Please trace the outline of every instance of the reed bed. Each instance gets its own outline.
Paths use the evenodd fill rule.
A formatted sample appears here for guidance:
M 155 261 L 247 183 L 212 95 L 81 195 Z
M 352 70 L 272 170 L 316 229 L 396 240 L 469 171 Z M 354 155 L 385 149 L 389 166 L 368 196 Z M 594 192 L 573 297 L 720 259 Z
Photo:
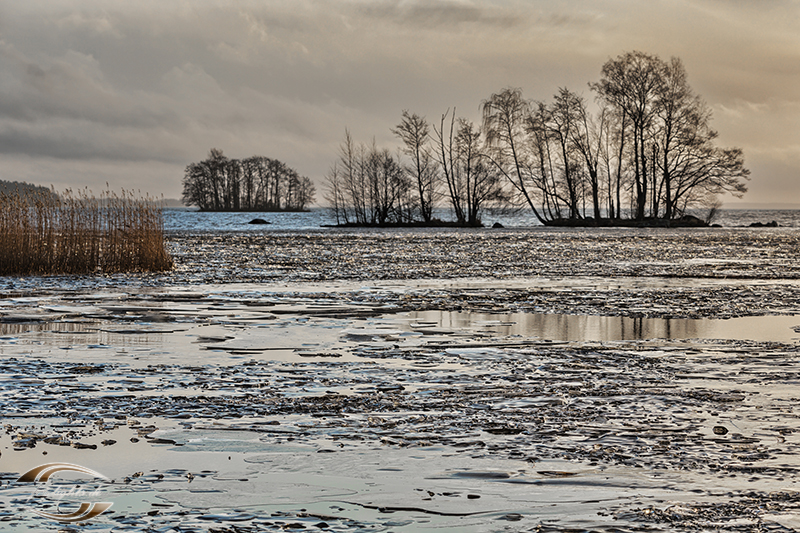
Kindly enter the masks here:
M 79 191 L 68 190 L 59 196 L 53 191 L 46 192 L 21 190 L 13 192 L 0 193 L 0 275 L 24 275 L 77 274 L 164 271 L 172 268 L 173 262 L 165 246 L 161 204 L 150 197 L 138 197 L 124 190 L 119 194 L 107 191 L 97 197 L 86 189 Z

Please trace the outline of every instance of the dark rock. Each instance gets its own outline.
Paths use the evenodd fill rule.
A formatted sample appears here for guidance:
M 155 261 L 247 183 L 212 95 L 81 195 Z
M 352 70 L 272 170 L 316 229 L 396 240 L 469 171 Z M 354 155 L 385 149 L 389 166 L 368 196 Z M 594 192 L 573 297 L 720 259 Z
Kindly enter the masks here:
M 755 222 L 750 224 L 749 227 L 753 228 L 772 227 L 779 227 L 779 226 L 777 222 L 773 220 L 773 221 L 766 223 L 759 222 Z
M 459 478 L 492 479 L 508 479 L 512 476 L 505 472 L 481 471 L 463 471 L 454 473 L 453 476 Z
M 249 224 L 256 224 L 261 225 L 270 224 L 272 223 L 261 218 L 256 218 L 247 223 Z
M 691 215 L 684 215 L 676 220 L 672 221 L 670 225 L 677 227 L 705 227 L 709 225 L 706 222 L 699 218 L 695 216 Z
M 73 366 L 70 370 L 75 373 L 85 374 L 89 374 L 101 372 L 105 370 L 103 365 L 91 366 L 93 365 L 80 365 L 78 366 Z
M 504 228 L 504 225 L 498 222 L 497 222 L 492 225 L 493 230 L 494 229 L 500 229 Z
M 146 441 L 150 443 L 151 444 L 160 444 L 177 445 L 177 442 L 171 439 L 159 438 L 153 438 Z

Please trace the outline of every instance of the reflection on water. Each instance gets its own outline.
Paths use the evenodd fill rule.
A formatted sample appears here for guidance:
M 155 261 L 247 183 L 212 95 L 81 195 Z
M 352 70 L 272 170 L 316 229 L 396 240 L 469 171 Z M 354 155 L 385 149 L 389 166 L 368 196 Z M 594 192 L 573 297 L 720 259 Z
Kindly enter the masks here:
M 0 334 L 5 336 L 18 335 L 33 332 L 75 333 L 76 334 L 90 334 L 96 332 L 98 328 L 97 324 L 93 323 L 79 322 L 13 322 L 9 323 L 0 323 Z
M 3 347 L 21 342 L 26 345 L 43 346 L 70 350 L 82 348 L 94 349 L 99 348 L 127 348 L 147 346 L 159 346 L 165 343 L 165 334 L 177 332 L 179 330 L 155 329 L 144 326 L 130 326 L 123 329 L 117 325 L 101 324 L 94 322 L 57 322 L 25 323 L 0 323 L 0 354 L 7 355 Z
M 498 314 L 440 311 L 409 312 L 411 330 L 423 332 L 430 328 L 459 329 L 483 329 L 499 335 L 532 336 L 547 340 L 564 341 L 606 341 L 660 339 L 714 339 L 751 340 L 761 342 L 798 342 L 800 335 L 794 328 L 800 326 L 800 317 L 790 316 L 766 316 L 746 317 L 723 320 L 713 319 L 680 319 L 616 317 L 612 316 L 516 313 Z

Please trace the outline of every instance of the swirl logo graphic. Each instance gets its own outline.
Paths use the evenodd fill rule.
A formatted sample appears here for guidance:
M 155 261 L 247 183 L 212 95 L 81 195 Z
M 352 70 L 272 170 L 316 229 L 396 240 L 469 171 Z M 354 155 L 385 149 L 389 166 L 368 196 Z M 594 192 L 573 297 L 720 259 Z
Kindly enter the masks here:
M 108 481 L 104 475 L 82 466 L 68 463 L 48 463 L 29 470 L 18 478 L 16 482 L 27 483 L 48 482 L 53 474 L 66 471 L 82 473 Z M 68 513 L 52 513 L 34 509 L 30 509 L 36 514 L 45 518 L 67 523 L 88 521 L 104 512 L 113 505 L 109 502 L 80 502 L 78 510 Z M 49 495 L 60 500 L 67 496 L 78 497 L 89 495 L 97 495 L 97 491 L 87 492 L 73 485 L 69 491 L 52 491 Z M 37 490 L 33 495 L 43 495 L 42 491 Z

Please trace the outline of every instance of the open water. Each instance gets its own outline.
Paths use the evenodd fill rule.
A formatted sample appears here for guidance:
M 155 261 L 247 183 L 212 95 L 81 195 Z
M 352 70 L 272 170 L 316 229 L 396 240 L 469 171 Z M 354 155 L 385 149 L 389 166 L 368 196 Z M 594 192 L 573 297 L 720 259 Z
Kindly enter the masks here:
M 201 213 L 192 208 L 166 208 L 165 212 L 165 229 L 177 231 L 204 231 L 208 230 L 251 231 L 259 232 L 281 230 L 316 230 L 325 225 L 335 225 L 336 221 L 331 210 L 324 208 L 315 208 L 302 213 Z M 713 222 L 725 227 L 744 227 L 756 222 L 765 223 L 775 221 L 782 227 L 800 227 L 800 210 L 721 210 Z M 515 213 L 487 212 L 484 216 L 484 224 L 489 227 L 498 222 L 509 228 L 518 228 L 535 227 L 541 225 L 529 210 L 523 209 Z M 256 218 L 261 218 L 271 223 L 268 225 L 251 225 L 247 223 Z M 446 210 L 436 215 L 446 221 L 450 215 Z

